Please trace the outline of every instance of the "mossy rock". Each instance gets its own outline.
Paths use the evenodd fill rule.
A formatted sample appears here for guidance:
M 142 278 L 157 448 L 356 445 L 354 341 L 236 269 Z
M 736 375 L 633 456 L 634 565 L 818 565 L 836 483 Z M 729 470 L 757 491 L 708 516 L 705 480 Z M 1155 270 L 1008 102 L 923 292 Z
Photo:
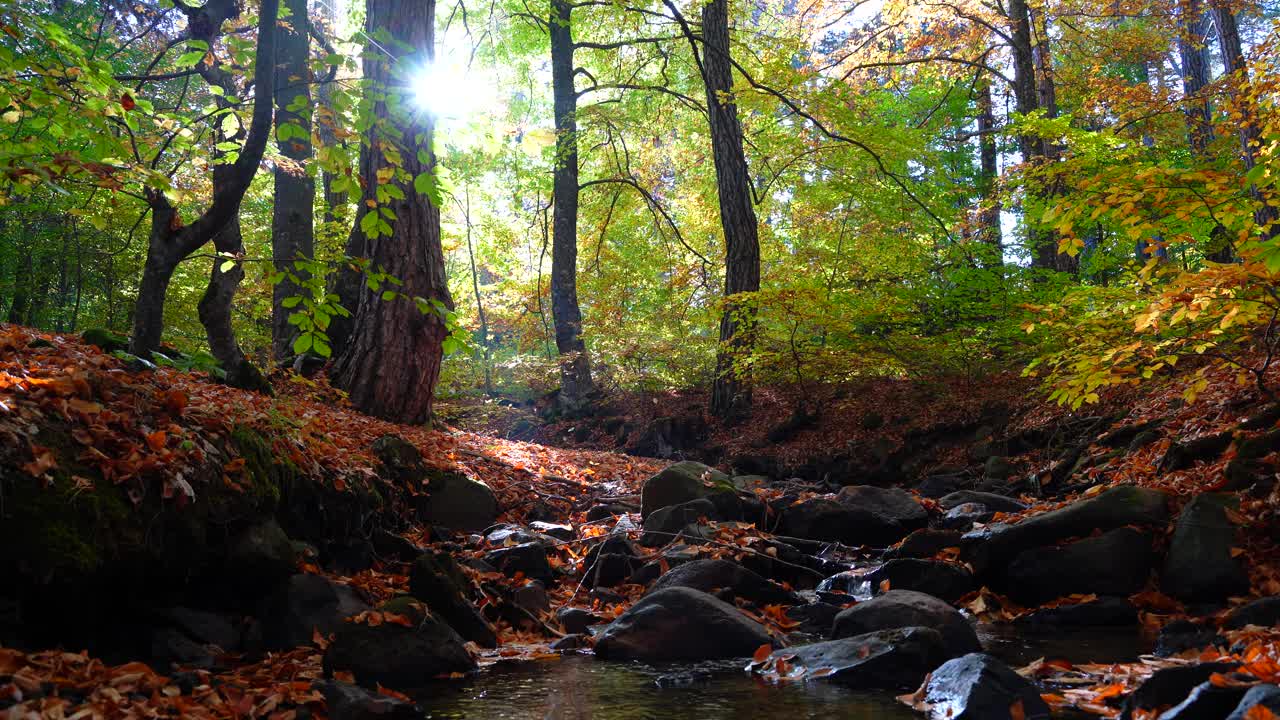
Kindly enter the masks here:
M 98 347 L 108 354 L 120 351 L 127 351 L 129 343 L 128 336 L 103 328 L 91 328 L 82 332 L 81 337 L 87 343 Z

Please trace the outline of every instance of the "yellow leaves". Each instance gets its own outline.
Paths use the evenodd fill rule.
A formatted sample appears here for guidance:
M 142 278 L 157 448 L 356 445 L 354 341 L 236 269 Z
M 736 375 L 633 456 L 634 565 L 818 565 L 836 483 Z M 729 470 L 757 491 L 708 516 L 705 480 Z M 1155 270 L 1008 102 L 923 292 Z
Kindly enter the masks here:
M 391 167 L 381 167 L 376 172 L 376 180 L 379 185 L 383 185 L 391 182 L 395 175 L 395 169 Z

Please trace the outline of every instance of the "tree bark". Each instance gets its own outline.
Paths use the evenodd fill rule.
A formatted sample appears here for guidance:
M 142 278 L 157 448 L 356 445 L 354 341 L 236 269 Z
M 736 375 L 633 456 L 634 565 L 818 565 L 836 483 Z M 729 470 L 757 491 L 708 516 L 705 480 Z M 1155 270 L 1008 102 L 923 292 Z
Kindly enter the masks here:
M 390 179 L 404 190 L 405 198 L 384 203 L 395 214 L 394 233 L 370 243 L 357 241 L 362 234 L 357 224 L 352 236 L 353 244 L 366 246 L 372 268 L 382 268 L 402 283 L 394 288 L 401 296 L 388 300 L 364 286 L 357 292 L 350 332 L 332 368 L 332 378 L 347 392 L 354 406 L 369 414 L 401 422 L 427 422 L 430 417 L 434 390 L 442 359 L 442 344 L 448 332 L 443 316 L 429 304 L 433 300 L 451 309 L 440 237 L 440 211 L 423 195 L 415 193 L 412 181 Z M 400 59 L 394 61 L 372 46 L 367 50 L 363 66 L 366 79 L 395 102 L 378 101 L 372 110 L 379 120 L 371 129 L 368 143 L 362 144 L 360 162 L 365 191 L 360 212 L 374 211 L 379 170 L 393 167 L 384 153 L 392 145 L 400 147 L 401 167 L 411 178 L 432 170 L 436 159 L 431 153 L 432 119 L 412 106 L 411 75 L 433 60 L 435 2 L 431 0 L 368 0 L 366 30 L 369 37 L 381 30 L 390 33 Z
M 577 99 L 574 83 L 574 48 L 571 31 L 572 6 L 569 0 L 551 0 L 549 24 L 554 118 L 556 130 L 556 151 L 553 182 L 551 301 L 561 378 L 559 405 L 565 414 L 576 415 L 586 410 L 593 387 L 589 359 L 582 336 L 582 316 L 578 298 L 576 280 L 579 178 L 576 117 Z
M 712 411 L 727 422 L 737 422 L 749 410 L 752 398 L 750 376 L 743 363 L 753 346 L 755 327 L 754 301 L 742 298 L 741 294 L 757 292 L 760 286 L 760 257 L 757 220 L 752 202 L 749 173 L 743 149 L 743 134 L 732 93 L 732 68 L 730 50 L 727 0 L 711 0 L 702 9 L 702 32 L 704 47 L 701 66 L 706 96 L 722 225 L 726 247 L 725 307 L 720 326 L 720 348 L 717 355 L 716 372 L 712 395 Z
M 977 87 L 977 123 L 980 165 L 979 172 L 979 197 L 978 230 L 983 258 L 982 265 L 986 267 L 1000 267 L 1003 263 L 1002 229 L 1000 223 L 1001 205 L 997 191 L 998 173 L 998 151 L 996 142 L 991 83 L 989 77 L 984 76 Z
M 284 299 L 303 294 L 303 289 L 287 277 L 289 271 L 302 278 L 302 273 L 293 267 L 294 260 L 314 257 L 314 236 L 313 213 L 315 190 L 314 178 L 305 171 L 312 157 L 311 133 L 310 50 L 307 0 L 283 0 L 290 13 L 289 28 L 281 28 L 277 54 L 275 100 L 278 151 L 285 160 L 277 163 L 274 172 L 274 200 L 272 222 L 272 243 L 273 263 L 276 271 L 286 273 L 286 277 L 273 286 L 272 339 L 273 359 L 278 363 L 293 355 L 292 344 L 297 335 L 296 327 L 287 323 L 291 311 L 283 306 Z M 294 133 L 286 140 L 279 139 L 280 127 L 286 125 L 301 127 L 307 137 L 301 137 Z M 289 105 L 305 105 L 302 112 L 289 111 Z
M 1182 67 L 1182 76 L 1189 143 L 1193 153 L 1202 158 L 1206 155 L 1209 143 L 1213 140 L 1211 109 L 1208 98 L 1202 97 L 1203 90 L 1209 84 L 1209 49 L 1207 41 L 1207 19 L 1201 0 L 1180 0 L 1178 4 L 1180 31 L 1178 42 L 1179 54 Z

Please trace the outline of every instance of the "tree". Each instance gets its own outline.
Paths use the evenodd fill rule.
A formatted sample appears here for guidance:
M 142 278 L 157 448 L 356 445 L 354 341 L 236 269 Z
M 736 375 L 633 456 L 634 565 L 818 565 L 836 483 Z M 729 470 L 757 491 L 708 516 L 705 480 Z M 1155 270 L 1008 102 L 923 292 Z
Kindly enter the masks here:
M 1003 246 L 1000 219 L 1001 208 L 997 185 L 999 180 L 998 153 L 995 134 L 996 130 L 990 78 L 984 73 L 977 85 L 977 127 L 979 150 L 979 189 L 978 235 L 981 242 L 987 247 L 982 248 L 986 266 L 997 267 L 1003 263 Z
M 280 278 L 273 286 L 272 317 L 272 346 L 274 359 L 278 362 L 293 354 L 291 347 L 297 332 L 289 322 L 290 310 L 284 306 L 286 298 L 301 296 L 302 290 L 292 278 L 304 274 L 293 265 L 300 258 L 312 258 L 314 254 L 314 219 L 315 185 L 313 175 L 305 168 L 312 158 L 309 21 L 306 0 L 284 0 L 288 13 L 287 24 L 281 28 L 276 68 L 276 137 L 280 157 L 274 169 L 274 197 L 272 221 L 272 255 L 275 268 Z
M 440 214 L 432 148 L 433 121 L 428 113 L 414 106 L 414 78 L 428 69 L 434 58 L 434 0 L 368 0 L 365 33 L 370 40 L 363 63 L 371 116 L 360 150 L 360 174 L 364 188 L 357 221 L 348 244 L 348 256 L 362 260 L 365 282 L 356 285 L 352 299 L 344 298 L 354 315 L 330 374 L 337 385 L 347 391 L 354 406 L 372 415 L 403 422 L 428 422 L 447 335 L 446 314 L 452 310 L 440 237 Z
M 553 177 L 551 301 L 561 380 L 559 403 L 563 410 L 571 414 L 579 413 L 586 407 L 593 385 L 589 359 L 582 336 L 582 318 L 577 289 L 577 248 L 579 185 L 577 111 L 577 93 L 575 89 L 574 44 L 572 38 L 572 4 L 567 0 L 550 0 L 551 11 L 548 26 L 550 41 L 554 122 L 556 130 L 556 149 Z

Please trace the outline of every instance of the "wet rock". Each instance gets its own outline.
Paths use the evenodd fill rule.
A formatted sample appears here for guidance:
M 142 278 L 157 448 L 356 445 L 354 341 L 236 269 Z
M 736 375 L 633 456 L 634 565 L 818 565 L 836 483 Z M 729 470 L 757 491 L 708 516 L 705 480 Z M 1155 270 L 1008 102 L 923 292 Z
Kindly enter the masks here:
M 555 543 L 555 538 L 514 525 L 507 524 L 494 527 L 486 530 L 485 537 L 485 542 L 492 547 L 505 547 L 527 543 L 536 543 L 545 547 L 553 547 Z
M 1216 720 L 1226 717 L 1240 702 L 1244 697 L 1248 688 L 1231 686 L 1221 687 L 1205 681 L 1194 688 L 1185 700 L 1161 714 L 1158 720 Z
M 1126 527 L 1057 547 L 1035 548 L 1019 554 L 1010 565 L 1001 585 L 1014 600 L 1024 604 L 1033 604 L 1072 594 L 1090 594 L 1126 596 L 1138 592 L 1144 587 L 1153 567 L 1154 559 L 1150 534 Z
M 800 600 L 795 594 L 732 561 L 720 559 L 706 559 L 692 561 L 675 568 L 660 577 L 650 589 L 650 594 L 671 587 L 685 587 L 711 593 L 719 589 L 729 589 L 734 596 L 759 604 L 797 604 Z
M 788 619 L 800 624 L 796 631 L 826 636 L 830 634 L 835 618 L 842 610 L 842 606 L 819 601 L 803 605 L 796 605 L 788 608 L 785 614 Z
M 1026 505 L 1020 501 L 1000 494 L 970 490 L 953 492 L 939 499 L 938 503 L 945 511 L 969 503 L 974 503 L 982 505 L 994 511 L 1005 512 L 1016 512 L 1026 509 Z
M 733 494 L 733 487 L 729 476 L 704 464 L 691 461 L 685 461 L 671 465 L 645 481 L 641 495 L 641 515 L 645 518 L 658 509 L 706 497 L 716 492 Z
M 588 637 L 582 634 L 568 634 L 552 643 L 549 647 L 553 651 L 566 652 L 590 647 L 590 641 Z
M 234 574 L 237 584 L 252 588 L 271 587 L 294 573 L 297 556 L 295 549 L 289 538 L 273 518 L 251 525 L 241 532 L 232 543 L 227 559 L 227 572 Z
M 576 539 L 576 533 L 572 526 L 568 525 L 542 521 L 533 521 L 528 525 L 531 531 L 562 541 L 569 541 Z
M 527 611 L 536 617 L 541 613 L 549 611 L 550 603 L 545 587 L 540 581 L 530 580 L 512 593 L 512 602 L 519 607 Z
M 1231 673 L 1239 664 L 1223 663 L 1205 663 L 1203 664 L 1171 667 L 1158 670 L 1145 681 L 1126 699 L 1120 716 L 1122 720 L 1132 720 L 1135 710 L 1152 710 L 1168 708 L 1177 705 L 1187 698 L 1195 687 L 1209 680 L 1210 676 L 1215 673 Z
M 1247 720 L 1250 709 L 1261 706 L 1276 714 L 1280 714 L 1280 687 L 1273 684 L 1261 684 L 1249 689 L 1236 707 L 1227 718 L 1227 720 Z
M 373 689 L 377 684 L 401 690 L 425 687 L 433 677 L 456 672 L 470 672 L 476 668 L 475 662 L 463 645 L 463 639 L 440 618 L 419 604 L 411 608 L 405 603 L 393 601 L 394 605 L 385 608 L 394 611 L 408 610 L 411 626 L 385 622 L 376 626 L 362 623 L 342 623 L 324 655 L 323 664 L 326 675 L 339 671 L 350 671 L 359 685 Z
M 1104 596 L 1087 602 L 1050 608 L 1038 609 L 1015 620 L 1015 624 L 1025 626 L 1055 626 L 1070 627 L 1093 626 L 1099 627 L 1132 626 L 1138 623 L 1137 609 L 1125 598 Z
M 751 656 L 759 646 L 772 643 L 766 629 L 747 618 L 735 608 L 705 593 L 688 588 L 673 587 L 645 595 L 597 636 L 595 652 L 598 657 L 615 660 L 672 661 L 743 657 Z
M 325 636 L 338 630 L 343 624 L 344 619 L 369 609 L 368 605 L 348 586 L 337 584 L 320 575 L 300 573 L 294 575 L 268 596 L 260 613 L 263 623 L 263 641 L 269 649 L 283 650 L 311 644 L 315 631 Z
M 961 558 L 970 564 L 981 579 L 1002 569 L 1018 554 L 1028 549 L 1054 544 L 1067 538 L 1088 536 L 1096 530 L 1106 531 L 1129 525 L 1147 526 L 1165 524 L 1168 518 L 1167 495 L 1160 491 L 1128 485 L 1122 485 L 1103 492 L 1096 496 L 1053 511 L 1033 516 L 1014 524 L 999 523 L 967 534 L 962 538 Z
M 928 513 L 911 494 L 898 488 L 885 488 L 867 485 L 843 487 L 837 495 L 837 501 L 849 506 L 869 511 L 885 521 L 896 523 L 908 532 L 928 524 Z
M 904 539 L 900 545 L 885 552 L 884 556 L 886 560 L 898 558 L 931 558 L 946 547 L 959 547 L 962 535 L 959 531 L 928 528 L 923 528 L 913 532 Z
M 589 610 L 577 607 L 564 607 L 557 611 L 556 617 L 567 634 L 581 634 L 586 633 L 589 627 L 605 622 L 603 618 Z
M 1254 601 L 1231 610 L 1225 618 L 1224 625 L 1225 629 L 1238 629 L 1250 625 L 1254 625 L 1262 627 L 1272 627 L 1280 622 L 1280 596 L 1271 596 Z
M 313 687 L 324 695 L 328 717 L 332 720 L 418 720 L 423 717 L 423 710 L 415 704 L 363 689 L 357 686 L 334 680 L 320 680 L 313 683 Z
M 923 627 L 905 627 L 876 631 L 843 638 L 775 651 L 773 655 L 797 666 L 802 666 L 810 673 L 826 673 L 817 676 L 826 681 L 862 688 L 906 689 L 918 686 L 926 674 L 950 657 L 941 634 L 935 630 Z
M 963 566 L 950 562 L 916 559 L 896 559 L 888 562 L 867 576 L 873 593 L 881 594 L 881 588 L 911 590 L 927 594 L 953 604 L 965 595 L 977 589 L 971 573 Z
M 1186 505 L 1178 519 L 1170 545 L 1161 582 L 1162 590 L 1173 597 L 1189 602 L 1221 602 L 1232 596 L 1247 594 L 1250 587 L 1248 575 L 1241 563 L 1230 554 L 1235 543 L 1236 529 L 1228 518 L 1227 509 L 1232 500 L 1226 495 L 1203 494 L 1194 498 Z
M 1199 650 L 1213 646 L 1226 646 L 1226 641 L 1213 626 L 1198 623 L 1186 619 L 1171 621 L 1160 629 L 1153 653 L 1160 657 L 1167 657 L 1191 650 Z
M 375 440 L 371 449 L 380 462 L 380 473 L 399 484 L 419 487 L 425 483 L 427 492 L 415 509 L 420 520 L 424 523 L 462 531 L 477 531 L 491 526 L 499 512 L 497 501 L 491 489 L 481 481 L 471 479 L 460 473 L 429 468 L 415 446 L 398 436 L 386 435 Z
M 429 552 L 421 555 L 411 567 L 409 577 L 410 594 L 428 606 L 465 639 L 475 642 L 482 647 L 496 647 L 497 639 L 494 629 L 468 600 L 470 593 L 470 582 L 452 557 L 447 552 Z
M 485 555 L 485 560 L 509 577 L 521 572 L 526 577 L 539 580 L 549 584 L 555 579 L 547 559 L 546 549 L 538 543 L 525 543 L 492 551 Z
M 862 571 L 846 570 L 823 579 L 816 588 L 819 593 L 836 593 L 851 596 L 857 595 L 864 586 L 869 587 L 868 573 Z
M 842 489 L 836 499 L 816 498 L 793 504 L 783 511 L 781 519 L 782 534 L 805 539 L 832 541 L 853 545 L 885 546 L 896 542 L 927 523 L 927 514 L 911 495 L 901 490 L 892 490 L 867 486 L 851 486 Z
M 1036 687 L 998 659 L 982 653 L 972 653 L 948 661 L 933 671 L 926 684 L 924 701 L 928 707 L 927 715 L 934 720 L 998 720 L 1049 719 L 1050 711 Z M 1014 712 L 1015 705 L 1019 705 L 1021 712 Z
M 842 611 L 835 619 L 832 630 L 832 638 L 838 639 L 886 629 L 917 626 L 932 628 L 942 634 L 949 657 L 981 651 L 982 647 L 972 626 L 955 608 L 938 598 L 910 590 L 891 590 L 886 593 Z
M 982 504 L 974 503 L 965 503 L 948 510 L 941 519 L 940 524 L 943 528 L 966 531 L 970 529 L 976 524 L 987 523 L 995 516 L 995 511 Z
M 723 519 L 715 505 L 708 499 L 698 499 L 676 505 L 660 508 L 646 517 L 643 524 L 644 533 L 639 540 L 640 544 L 647 547 L 659 547 L 675 540 L 688 526 L 697 524 L 702 517 L 711 520 Z

